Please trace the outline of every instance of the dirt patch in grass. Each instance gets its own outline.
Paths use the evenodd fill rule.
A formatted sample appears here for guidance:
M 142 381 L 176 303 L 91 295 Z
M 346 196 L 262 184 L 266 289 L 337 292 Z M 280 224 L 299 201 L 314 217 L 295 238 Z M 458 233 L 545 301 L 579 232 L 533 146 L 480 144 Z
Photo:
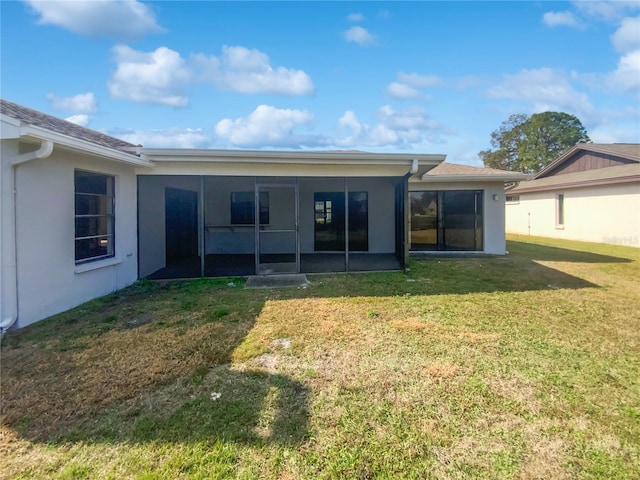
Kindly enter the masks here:
M 429 375 L 435 378 L 443 378 L 443 379 L 455 377 L 458 373 L 460 369 L 457 365 L 438 363 L 433 363 L 424 366 L 424 371 Z

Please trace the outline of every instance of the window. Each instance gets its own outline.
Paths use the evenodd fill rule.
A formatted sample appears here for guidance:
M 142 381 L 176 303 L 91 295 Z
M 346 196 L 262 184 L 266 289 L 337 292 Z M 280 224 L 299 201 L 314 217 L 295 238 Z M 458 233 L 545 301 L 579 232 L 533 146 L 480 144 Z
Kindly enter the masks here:
M 345 194 L 341 192 L 314 192 L 314 216 L 315 220 L 314 251 L 345 251 Z M 368 251 L 368 192 L 348 192 L 348 221 L 349 251 Z
M 114 193 L 115 177 L 86 171 L 76 170 L 74 175 L 75 191 L 75 258 L 76 264 L 112 257 L 115 255 L 115 244 L 114 229 L 115 225 L 114 208 Z
M 558 194 L 556 198 L 556 228 L 560 228 L 564 227 L 564 194 Z
M 255 222 L 255 194 L 252 192 L 233 192 L 231 195 L 231 225 L 253 225 Z M 259 197 L 259 220 L 261 225 L 269 224 L 269 192 L 260 192 Z
M 411 250 L 422 251 L 440 250 L 449 251 L 483 251 L 483 190 L 451 190 L 449 191 L 422 191 L 410 192 L 411 208 Z
M 520 196 L 518 195 L 507 195 L 506 198 L 506 203 L 509 204 L 519 204 L 520 200 Z

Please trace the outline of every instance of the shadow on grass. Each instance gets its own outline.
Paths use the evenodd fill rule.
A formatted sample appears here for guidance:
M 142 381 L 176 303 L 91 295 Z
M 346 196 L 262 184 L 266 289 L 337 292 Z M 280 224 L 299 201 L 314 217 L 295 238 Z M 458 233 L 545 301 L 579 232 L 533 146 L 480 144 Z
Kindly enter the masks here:
M 1 425 L 14 430 L 22 439 L 49 444 L 76 442 L 104 443 L 163 442 L 185 443 L 222 441 L 251 444 L 295 444 L 305 441 L 308 435 L 308 387 L 295 379 L 263 369 L 258 363 L 250 362 L 242 371 L 232 368 L 232 354 L 251 330 L 265 299 L 248 299 L 240 278 L 166 283 L 143 282 L 10 334 L 2 341 L 2 410 Z
M 628 258 L 605 255 L 582 251 L 529 243 L 525 242 L 512 241 L 508 241 L 509 250 L 513 253 L 535 260 L 546 261 L 575 262 L 573 263 L 629 263 L 633 261 Z
M 134 441 L 212 441 L 219 440 L 252 444 L 271 443 L 289 444 L 303 442 L 307 436 L 307 413 L 308 388 L 284 375 L 264 373 L 260 371 L 240 372 L 223 369 L 211 374 L 211 381 L 205 394 L 189 400 L 168 415 L 164 412 L 143 415 L 135 424 L 130 435 Z

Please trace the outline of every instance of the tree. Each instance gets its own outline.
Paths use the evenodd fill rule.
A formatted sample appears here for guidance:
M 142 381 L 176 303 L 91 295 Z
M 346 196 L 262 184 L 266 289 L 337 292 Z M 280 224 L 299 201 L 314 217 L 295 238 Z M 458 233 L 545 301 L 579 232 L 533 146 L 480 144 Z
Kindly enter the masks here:
M 568 149 L 579 143 L 586 143 L 591 142 L 586 130 L 577 117 L 563 112 L 545 112 L 536 114 L 529 117 L 524 114 L 511 115 L 508 119 L 502 123 L 499 129 L 491 133 L 491 144 L 496 150 L 483 150 L 478 154 L 486 167 L 531 173 L 538 172 Z

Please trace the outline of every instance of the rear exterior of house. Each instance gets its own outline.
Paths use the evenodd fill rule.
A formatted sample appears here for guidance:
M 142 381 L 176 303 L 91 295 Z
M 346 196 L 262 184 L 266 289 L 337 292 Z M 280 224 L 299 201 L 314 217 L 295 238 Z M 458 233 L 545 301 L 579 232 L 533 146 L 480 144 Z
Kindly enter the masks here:
M 136 200 L 136 168 L 147 164 L 127 150 L 135 146 L 2 100 L 0 181 L 1 189 L 0 241 L 1 267 L 0 299 L 1 309 L 0 326 L 6 330 L 17 318 L 19 326 L 24 326 L 131 284 L 137 279 Z
M 640 247 L 640 144 L 578 144 L 549 165 L 535 176 L 533 180 L 521 183 L 515 188 L 508 191 L 506 199 L 506 230 L 511 233 Z
M 405 207 L 408 177 L 415 171 L 431 169 L 445 158 L 441 155 L 374 154 L 361 152 L 287 152 L 163 149 L 142 149 L 142 156 L 155 164 L 151 171 L 140 171 L 138 177 L 138 206 L 139 274 L 141 278 L 163 278 L 290 273 L 317 273 L 392 270 L 402 269 L 406 261 L 408 238 Z
M 410 251 L 505 254 L 503 184 L 522 175 L 443 163 L 444 155 L 382 154 L 348 151 L 312 151 L 290 152 L 142 148 L 2 99 L 1 148 L 2 215 L 0 223 L 1 280 L 1 307 L 0 328 L 22 327 L 124 287 L 140 278 L 159 279 L 289 273 L 314 273 L 398 270 L 405 268 Z
M 409 182 L 410 224 L 410 251 L 417 253 L 452 253 L 491 254 L 504 255 L 506 250 L 504 204 L 504 183 L 527 179 L 528 175 L 494 169 L 447 163 L 443 163 L 419 177 L 412 177 Z

